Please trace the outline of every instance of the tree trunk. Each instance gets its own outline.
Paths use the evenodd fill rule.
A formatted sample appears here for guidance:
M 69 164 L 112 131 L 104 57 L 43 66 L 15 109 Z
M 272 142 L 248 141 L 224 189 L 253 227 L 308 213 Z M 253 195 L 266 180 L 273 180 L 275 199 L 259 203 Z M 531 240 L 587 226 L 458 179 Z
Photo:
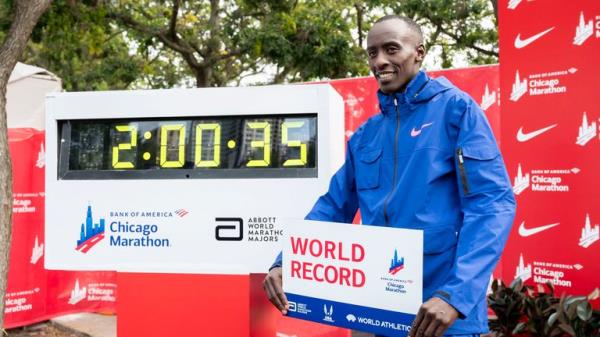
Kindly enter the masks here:
M 4 42 L 0 48 L 0 328 L 4 327 L 4 314 L 5 300 L 12 226 L 12 168 L 8 145 L 6 99 L 7 86 L 10 75 L 25 47 L 33 29 L 41 16 L 46 11 L 52 0 L 14 0 L 13 5 L 14 19 Z

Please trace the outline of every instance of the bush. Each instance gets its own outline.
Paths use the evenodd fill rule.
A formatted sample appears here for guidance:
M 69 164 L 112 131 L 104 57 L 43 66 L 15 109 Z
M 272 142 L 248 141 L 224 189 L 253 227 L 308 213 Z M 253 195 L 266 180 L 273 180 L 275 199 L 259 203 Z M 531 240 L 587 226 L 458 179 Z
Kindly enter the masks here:
M 600 337 L 600 311 L 593 309 L 589 302 L 599 297 L 599 290 L 597 289 L 588 296 L 580 296 L 562 295 L 559 299 L 555 295 L 554 287 L 550 282 L 545 285 L 538 285 L 537 291 L 531 286 L 523 285 L 522 279 L 517 278 L 507 287 L 502 281 L 494 280 L 492 286 L 492 293 L 487 296 L 488 304 L 497 317 L 489 320 L 489 328 L 499 337 L 523 336 L 542 337 Z

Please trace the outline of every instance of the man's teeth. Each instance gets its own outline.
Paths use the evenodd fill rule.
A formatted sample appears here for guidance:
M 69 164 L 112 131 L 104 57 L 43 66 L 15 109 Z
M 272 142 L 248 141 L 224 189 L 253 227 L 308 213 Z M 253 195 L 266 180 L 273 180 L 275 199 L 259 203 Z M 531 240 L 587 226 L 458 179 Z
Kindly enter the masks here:
M 379 73 L 378 76 L 380 79 L 381 80 L 391 80 L 394 75 L 394 73 L 392 72 L 387 72 L 385 73 Z

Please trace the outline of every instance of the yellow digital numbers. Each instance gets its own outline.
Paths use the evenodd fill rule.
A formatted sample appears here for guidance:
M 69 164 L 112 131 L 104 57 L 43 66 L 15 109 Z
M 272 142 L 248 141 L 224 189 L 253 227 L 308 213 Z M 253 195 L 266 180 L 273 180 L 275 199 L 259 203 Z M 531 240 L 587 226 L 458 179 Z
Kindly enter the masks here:
M 137 145 L 137 127 L 134 125 L 117 125 L 115 127 L 118 132 L 130 132 L 130 143 L 120 143 L 113 147 L 112 160 L 112 167 L 116 169 L 127 169 L 134 168 L 134 163 L 127 161 L 119 161 L 119 151 L 130 150 Z
M 196 126 L 195 159 L 195 167 L 218 167 L 220 164 L 220 149 L 221 129 L 221 125 L 218 123 L 208 123 L 204 124 L 199 124 Z M 212 160 L 202 160 L 201 153 L 202 155 L 202 136 L 204 132 L 209 130 L 213 132 L 214 141 L 213 148 L 213 156 Z
M 266 167 L 270 165 L 270 155 L 271 151 L 270 136 L 270 124 L 267 122 L 249 122 L 248 125 L 250 129 L 254 129 L 258 130 L 263 129 L 263 140 L 253 140 L 250 144 L 252 148 L 263 148 L 263 160 L 249 160 L 246 166 L 249 167 Z
M 169 125 L 161 125 L 160 142 L 160 166 L 166 168 L 179 168 L 184 166 L 185 160 L 185 124 L 171 124 Z M 168 146 L 169 140 L 169 132 L 171 135 L 176 134 L 178 138 L 177 142 L 178 144 L 177 148 L 178 152 L 177 160 L 167 160 Z
M 289 147 L 299 147 L 300 153 L 300 159 L 290 159 L 286 160 L 283 164 L 284 167 L 291 166 L 305 166 L 307 162 L 307 145 L 298 140 L 289 140 L 288 133 L 288 129 L 293 128 L 300 128 L 304 126 L 304 122 L 296 121 L 298 122 L 286 122 L 282 123 L 282 144 L 286 145 Z

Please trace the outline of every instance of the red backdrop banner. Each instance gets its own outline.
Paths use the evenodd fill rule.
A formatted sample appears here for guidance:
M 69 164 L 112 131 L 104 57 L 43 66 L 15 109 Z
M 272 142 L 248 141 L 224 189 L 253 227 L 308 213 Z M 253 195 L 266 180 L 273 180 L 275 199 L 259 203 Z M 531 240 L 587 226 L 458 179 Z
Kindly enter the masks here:
M 508 281 L 519 275 L 528 284 L 554 283 L 558 293 L 587 295 L 599 285 L 600 265 L 598 261 L 600 254 L 599 232 L 600 214 L 600 172 L 598 127 L 600 114 L 600 100 L 595 96 L 600 83 L 598 60 L 600 56 L 600 2 L 579 0 L 565 2 L 504 0 L 499 2 L 500 16 L 500 84 L 504 99 L 502 105 L 502 146 L 508 171 L 513 182 L 518 205 L 516 218 L 503 258 L 503 278 Z

